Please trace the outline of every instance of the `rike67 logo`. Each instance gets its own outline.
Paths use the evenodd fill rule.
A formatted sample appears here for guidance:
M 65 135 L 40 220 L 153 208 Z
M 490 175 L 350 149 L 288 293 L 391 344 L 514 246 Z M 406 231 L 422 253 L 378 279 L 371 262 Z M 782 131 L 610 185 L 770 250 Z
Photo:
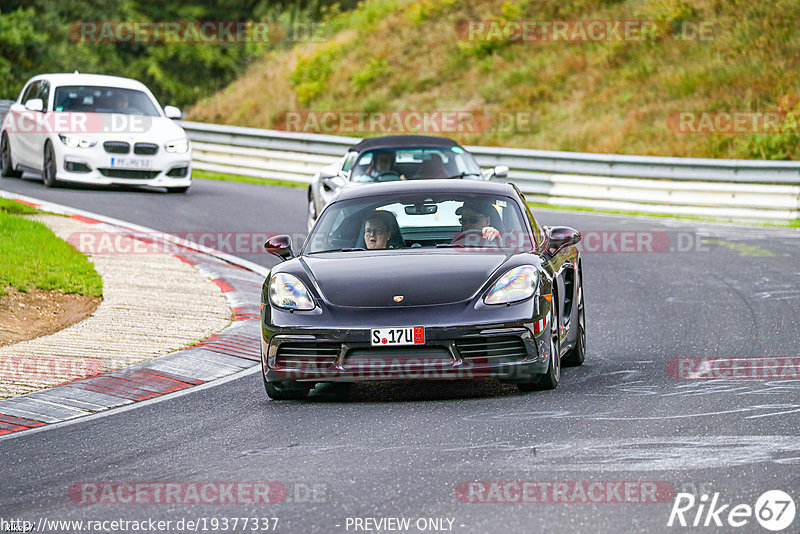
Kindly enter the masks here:
M 782 531 L 791 526 L 795 518 L 796 510 L 795 502 L 789 494 L 780 490 L 770 490 L 758 497 L 754 506 L 745 503 L 739 504 L 726 503 L 720 499 L 720 495 L 717 491 L 709 498 L 709 494 L 702 494 L 698 500 L 692 493 L 678 493 L 672 507 L 667 526 L 694 527 L 731 527 L 736 528 L 751 524 L 753 517 L 764 528 L 770 531 Z

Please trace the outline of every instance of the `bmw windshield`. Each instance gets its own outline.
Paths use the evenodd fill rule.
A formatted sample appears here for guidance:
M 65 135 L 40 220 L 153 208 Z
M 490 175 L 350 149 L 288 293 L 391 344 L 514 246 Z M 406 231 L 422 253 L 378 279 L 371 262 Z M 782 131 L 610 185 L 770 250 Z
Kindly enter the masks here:
M 158 110 L 147 94 L 141 91 L 121 88 L 97 86 L 62 86 L 55 89 L 54 111 L 75 112 L 111 113 L 117 114 L 138 115 L 156 117 L 161 116 Z

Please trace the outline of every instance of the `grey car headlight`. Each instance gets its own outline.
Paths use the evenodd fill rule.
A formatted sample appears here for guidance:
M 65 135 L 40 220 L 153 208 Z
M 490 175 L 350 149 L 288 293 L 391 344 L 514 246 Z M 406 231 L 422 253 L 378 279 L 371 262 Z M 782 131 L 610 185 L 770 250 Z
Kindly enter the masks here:
M 59 134 L 59 138 L 67 147 L 72 148 L 89 148 L 96 145 L 97 141 L 89 137 L 77 135 Z
M 291 274 L 283 273 L 277 273 L 271 278 L 269 286 L 269 298 L 272 304 L 277 307 L 296 310 L 311 310 L 316 307 L 306 287 L 301 280 Z
M 165 151 L 169 153 L 185 153 L 188 151 L 189 145 L 188 139 L 183 139 L 179 140 L 166 143 L 164 146 Z
M 538 270 L 534 266 L 528 265 L 524 265 L 511 269 L 497 279 L 483 300 L 487 304 L 504 304 L 521 301 L 530 297 L 535 293 L 539 278 Z

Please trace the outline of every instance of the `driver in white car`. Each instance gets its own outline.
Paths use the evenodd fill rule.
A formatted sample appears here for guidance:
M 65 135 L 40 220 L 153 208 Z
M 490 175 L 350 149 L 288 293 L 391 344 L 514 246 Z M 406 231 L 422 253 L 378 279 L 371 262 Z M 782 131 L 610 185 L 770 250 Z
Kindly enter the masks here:
M 387 172 L 393 172 L 394 154 L 386 152 L 381 152 L 376 154 L 373 160 L 367 169 L 366 174 L 372 178 L 376 178 Z

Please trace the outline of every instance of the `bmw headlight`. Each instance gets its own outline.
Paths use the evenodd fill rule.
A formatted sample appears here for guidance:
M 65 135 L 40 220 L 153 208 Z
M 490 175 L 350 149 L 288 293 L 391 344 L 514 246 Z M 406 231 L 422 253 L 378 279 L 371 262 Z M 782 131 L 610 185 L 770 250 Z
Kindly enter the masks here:
M 188 138 L 175 141 L 166 143 L 164 146 L 166 152 L 173 153 L 187 153 L 189 146 Z
M 271 303 L 277 307 L 298 310 L 313 310 L 315 306 L 306 287 L 301 280 L 291 274 L 281 273 L 277 273 L 271 278 L 269 286 L 269 296 Z
M 505 304 L 525 300 L 533 295 L 538 284 L 539 276 L 537 269 L 529 265 L 524 265 L 512 269 L 501 276 L 494 284 L 484 299 L 485 304 Z
M 60 139 L 67 147 L 72 148 L 88 148 L 93 146 L 98 142 L 92 138 L 76 135 L 59 134 Z

